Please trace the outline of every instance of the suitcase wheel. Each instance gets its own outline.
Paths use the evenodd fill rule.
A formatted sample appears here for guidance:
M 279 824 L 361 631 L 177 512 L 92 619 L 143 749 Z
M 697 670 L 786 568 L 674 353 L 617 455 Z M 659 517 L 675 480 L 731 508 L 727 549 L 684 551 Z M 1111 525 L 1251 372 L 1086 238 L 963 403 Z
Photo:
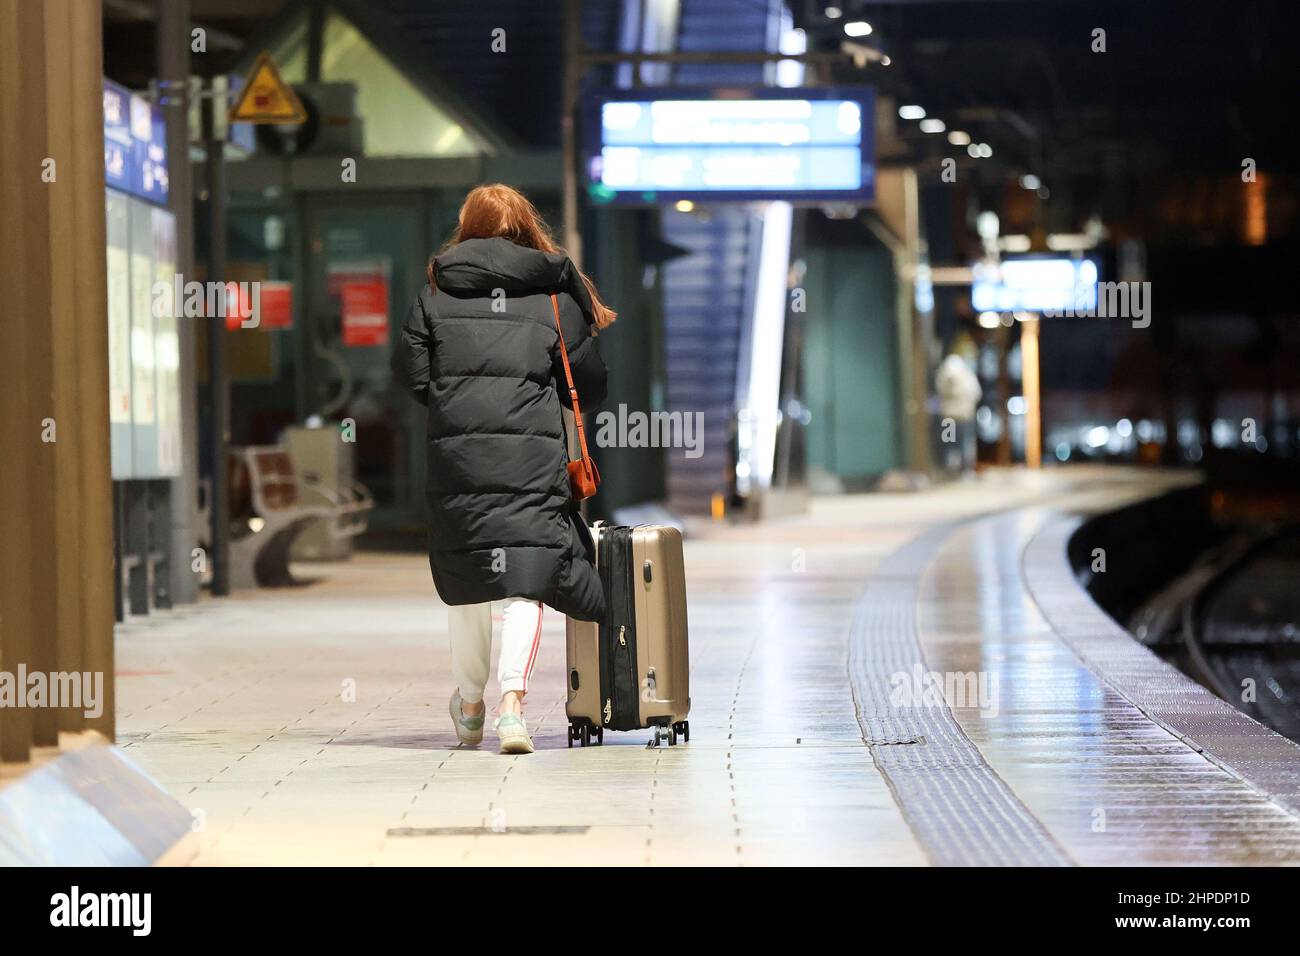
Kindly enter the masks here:
M 689 742 L 690 738 L 689 725 L 689 721 L 680 721 L 673 725 L 673 729 L 676 735 L 680 735 L 684 742 Z
M 669 726 L 655 725 L 654 730 L 654 736 L 649 746 L 655 747 L 659 747 L 665 739 L 668 741 L 669 746 L 675 746 L 678 738 L 678 730 L 676 725 Z

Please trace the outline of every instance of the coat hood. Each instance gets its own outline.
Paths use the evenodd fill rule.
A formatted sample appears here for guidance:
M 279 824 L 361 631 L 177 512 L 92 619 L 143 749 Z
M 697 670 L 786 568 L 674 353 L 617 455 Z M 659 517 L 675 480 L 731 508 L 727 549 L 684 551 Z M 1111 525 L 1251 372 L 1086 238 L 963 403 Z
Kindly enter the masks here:
M 434 261 L 434 275 L 437 288 L 457 297 L 488 295 L 498 287 L 508 293 L 567 292 L 576 301 L 590 324 L 594 319 L 591 298 L 578 270 L 564 252 L 549 253 L 516 244 L 504 237 L 466 239 L 437 256 Z

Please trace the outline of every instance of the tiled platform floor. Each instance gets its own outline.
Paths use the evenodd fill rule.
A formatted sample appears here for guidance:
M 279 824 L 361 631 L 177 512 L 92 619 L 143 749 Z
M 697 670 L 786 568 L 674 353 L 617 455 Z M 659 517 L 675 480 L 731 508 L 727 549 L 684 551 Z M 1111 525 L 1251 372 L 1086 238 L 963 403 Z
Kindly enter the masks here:
M 928 859 L 861 738 L 846 666 L 850 620 L 865 582 L 882 557 L 938 523 L 1016 505 L 1142 486 L 1150 477 L 1075 471 L 1053 475 L 1005 474 L 916 494 L 818 499 L 809 515 L 747 527 L 710 526 L 688 543 L 693 703 L 690 744 L 648 750 L 649 734 L 607 734 L 605 747 L 567 749 L 563 708 L 563 620 L 550 611 L 527 710 L 540 752 L 524 758 L 458 748 L 444 709 L 449 695 L 445 610 L 436 599 L 423 556 L 361 554 L 351 563 L 318 568 L 322 581 L 301 589 L 254 592 L 124 625 L 119 632 L 119 743 L 197 815 L 201 864 L 648 863 L 738 864 L 793 863 L 925 864 Z M 1072 746 L 1067 735 L 1043 739 L 1043 748 Z

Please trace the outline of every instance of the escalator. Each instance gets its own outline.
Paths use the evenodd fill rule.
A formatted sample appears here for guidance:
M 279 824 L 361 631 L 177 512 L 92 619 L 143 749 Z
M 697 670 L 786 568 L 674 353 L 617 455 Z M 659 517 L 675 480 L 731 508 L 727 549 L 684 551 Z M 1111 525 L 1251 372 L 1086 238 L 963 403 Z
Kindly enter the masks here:
M 719 202 L 695 213 L 664 210 L 661 229 L 665 240 L 692 252 L 666 265 L 664 280 L 666 384 L 665 402 L 668 412 L 703 413 L 702 456 L 690 458 L 676 448 L 667 456 L 669 507 L 680 514 L 708 514 L 713 494 L 730 492 L 733 481 L 737 381 L 746 325 L 751 315 L 758 243 L 761 239 L 761 221 L 751 205 Z M 676 49 L 683 52 L 775 50 L 780 7 L 759 0 L 681 0 Z M 764 82 L 766 66 L 760 64 L 677 64 L 671 82 L 677 86 L 757 85 Z

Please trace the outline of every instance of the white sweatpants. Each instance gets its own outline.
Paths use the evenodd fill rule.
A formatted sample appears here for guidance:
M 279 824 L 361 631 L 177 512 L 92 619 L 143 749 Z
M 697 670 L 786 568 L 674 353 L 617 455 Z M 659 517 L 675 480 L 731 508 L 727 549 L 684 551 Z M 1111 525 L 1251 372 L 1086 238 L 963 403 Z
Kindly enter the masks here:
M 452 672 L 463 700 L 469 703 L 480 702 L 489 677 L 492 640 L 492 602 L 449 607 L 449 625 Z M 543 608 L 541 602 L 519 598 L 509 598 L 499 603 L 503 606 L 503 621 L 498 668 L 498 681 L 501 694 L 511 691 L 525 692 L 539 649 Z

